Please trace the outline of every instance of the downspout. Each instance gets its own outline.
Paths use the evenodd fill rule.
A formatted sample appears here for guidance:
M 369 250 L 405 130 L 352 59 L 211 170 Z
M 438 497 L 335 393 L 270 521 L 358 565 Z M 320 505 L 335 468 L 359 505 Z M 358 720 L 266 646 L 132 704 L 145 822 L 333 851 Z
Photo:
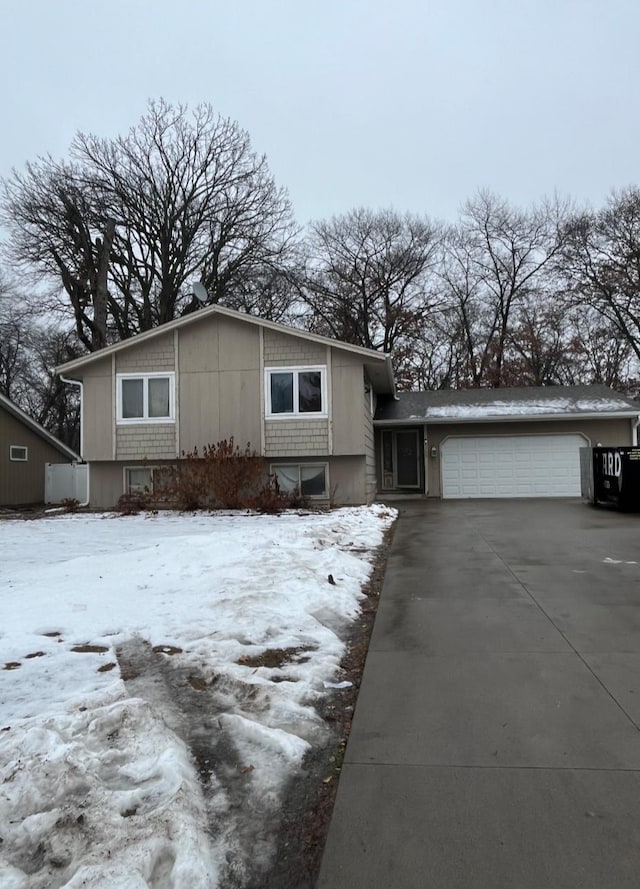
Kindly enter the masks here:
M 640 425 L 640 414 L 631 422 L 632 430 L 632 446 L 638 446 L 639 442 L 638 441 L 638 428 Z
M 82 461 L 85 462 L 83 453 L 84 439 L 83 431 L 84 397 L 83 382 L 78 380 L 74 380 L 67 378 L 62 375 L 59 375 L 63 383 L 78 386 L 80 390 L 80 441 L 79 450 Z M 87 493 L 85 501 L 79 504 L 80 507 L 84 507 L 89 506 L 90 498 L 90 470 L 87 466 Z

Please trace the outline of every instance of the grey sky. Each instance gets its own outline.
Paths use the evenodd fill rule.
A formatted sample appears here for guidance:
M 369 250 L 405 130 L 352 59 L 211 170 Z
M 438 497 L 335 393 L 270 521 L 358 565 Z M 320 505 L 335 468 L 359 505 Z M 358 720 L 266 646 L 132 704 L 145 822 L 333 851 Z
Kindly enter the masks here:
M 640 4 L 635 0 L 391 0 L 240 0 L 227 3 L 186 0 L 109 0 L 105 4 L 76 0 L 0 0 L 0 82 L 2 86 L 0 176 L 43 153 L 63 157 L 77 129 L 111 137 L 135 124 L 151 97 L 192 104 L 205 101 L 249 131 L 254 149 L 265 154 L 279 184 L 288 187 L 299 222 L 327 217 L 358 205 L 389 206 L 453 220 L 461 203 L 482 186 L 516 203 L 528 204 L 555 191 L 598 206 L 612 189 L 638 183 L 640 53 Z

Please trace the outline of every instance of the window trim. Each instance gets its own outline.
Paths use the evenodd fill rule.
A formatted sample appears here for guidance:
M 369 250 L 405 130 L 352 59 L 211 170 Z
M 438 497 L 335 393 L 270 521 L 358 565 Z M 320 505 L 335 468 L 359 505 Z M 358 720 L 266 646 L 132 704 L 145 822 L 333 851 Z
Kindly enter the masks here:
M 158 371 L 156 372 L 145 372 L 139 373 L 133 372 L 116 374 L 116 425 L 154 425 L 175 423 L 175 371 Z M 149 388 L 148 384 L 149 380 L 165 378 L 169 380 L 169 417 L 148 417 Z M 143 417 L 126 418 L 122 416 L 123 403 L 122 390 L 122 383 L 126 380 L 143 380 Z
M 328 419 L 327 380 L 327 365 L 296 365 L 294 366 L 265 367 L 264 387 L 265 395 L 265 419 L 272 420 Z M 299 404 L 299 373 L 320 372 L 320 383 L 322 410 L 318 412 L 302 412 L 295 406 Z M 277 373 L 293 373 L 293 396 L 294 410 L 290 412 L 274 413 L 271 406 L 271 375 Z
M 329 463 L 325 461 L 303 462 L 289 461 L 275 462 L 270 463 L 269 471 L 271 475 L 275 475 L 276 468 L 289 467 L 296 467 L 298 470 L 299 493 L 304 497 L 311 500 L 327 500 L 330 496 L 330 492 Z M 302 467 L 313 468 L 323 468 L 325 477 L 325 489 L 322 494 L 308 495 L 302 494 L 301 489 L 300 471 Z
M 157 466 L 135 465 L 127 465 L 123 467 L 123 492 L 125 495 L 138 493 L 140 492 L 133 492 L 129 490 L 129 475 L 130 471 L 147 470 L 151 473 L 151 485 L 149 489 L 149 493 L 154 493 L 154 473 Z
M 28 446 L 14 445 L 10 445 L 9 452 L 9 460 L 12 462 L 28 462 L 28 450 L 29 452 Z M 15 456 L 14 451 L 20 451 L 24 452 L 24 457 Z

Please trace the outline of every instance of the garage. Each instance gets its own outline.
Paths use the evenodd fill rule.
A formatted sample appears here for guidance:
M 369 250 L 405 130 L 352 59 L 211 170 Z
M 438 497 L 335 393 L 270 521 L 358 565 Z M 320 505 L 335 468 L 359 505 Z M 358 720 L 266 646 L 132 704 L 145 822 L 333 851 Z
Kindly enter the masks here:
M 378 399 L 374 420 L 378 470 L 378 489 L 381 495 L 441 497 L 446 499 L 579 497 L 581 493 L 579 451 L 581 447 L 599 444 L 610 446 L 637 445 L 640 426 L 640 405 L 632 398 L 599 384 L 589 385 L 456 390 L 448 389 L 406 392 Z
M 588 443 L 580 434 L 541 434 L 535 435 L 448 437 L 441 445 L 442 496 L 446 499 L 544 497 L 580 497 L 580 470 L 579 449 Z

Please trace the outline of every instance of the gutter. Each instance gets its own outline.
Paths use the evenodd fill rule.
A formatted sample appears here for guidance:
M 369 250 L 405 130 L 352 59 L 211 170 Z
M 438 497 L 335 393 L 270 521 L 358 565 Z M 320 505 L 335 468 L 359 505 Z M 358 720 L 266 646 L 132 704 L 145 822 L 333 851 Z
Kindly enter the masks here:
M 67 384 L 78 386 L 80 390 L 80 438 L 79 449 L 81 461 L 86 462 L 83 455 L 84 443 L 83 428 L 84 422 L 84 395 L 83 382 L 64 377 L 62 374 L 59 374 L 61 381 Z M 90 498 L 90 470 L 88 467 L 87 472 L 87 487 L 86 500 L 78 505 L 81 507 L 85 507 L 89 506 Z
M 634 428 L 640 427 L 640 415 L 636 412 L 625 411 L 615 412 L 608 411 L 597 413 L 565 414 L 555 413 L 551 414 L 529 415 L 523 414 L 509 415 L 432 417 L 426 416 L 413 416 L 400 419 L 374 419 L 374 426 L 395 426 L 430 425 L 487 424 L 516 422 L 525 423 L 532 422 L 601 420 L 606 419 L 631 419 L 636 421 Z

